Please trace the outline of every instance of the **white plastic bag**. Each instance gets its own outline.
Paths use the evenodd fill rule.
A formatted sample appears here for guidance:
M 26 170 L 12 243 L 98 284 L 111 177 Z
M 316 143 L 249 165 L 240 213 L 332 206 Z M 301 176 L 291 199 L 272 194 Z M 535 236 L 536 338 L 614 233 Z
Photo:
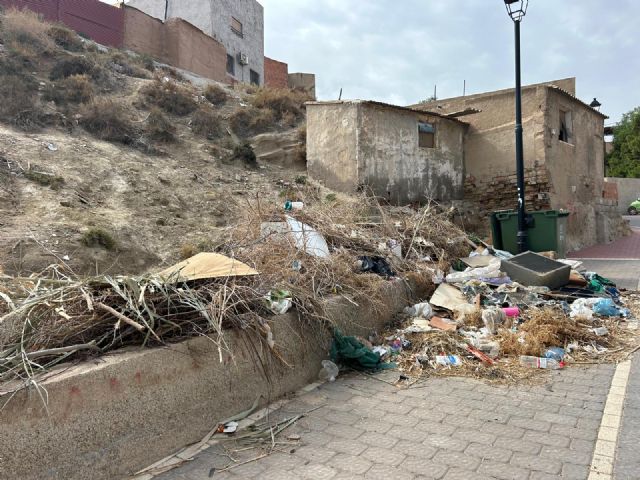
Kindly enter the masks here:
M 297 248 L 305 251 L 309 254 L 315 256 L 325 258 L 330 256 L 329 248 L 323 236 L 314 229 L 308 225 L 304 224 L 289 216 L 286 216 L 286 220 L 295 242 Z

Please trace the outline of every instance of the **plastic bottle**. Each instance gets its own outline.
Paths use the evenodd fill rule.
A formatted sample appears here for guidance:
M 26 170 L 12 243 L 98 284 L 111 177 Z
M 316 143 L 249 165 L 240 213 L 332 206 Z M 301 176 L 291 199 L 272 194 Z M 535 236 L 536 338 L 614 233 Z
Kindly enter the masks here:
M 545 369 L 560 369 L 564 367 L 564 362 L 553 359 L 536 357 L 532 356 L 520 356 L 520 365 L 527 366 L 532 368 Z

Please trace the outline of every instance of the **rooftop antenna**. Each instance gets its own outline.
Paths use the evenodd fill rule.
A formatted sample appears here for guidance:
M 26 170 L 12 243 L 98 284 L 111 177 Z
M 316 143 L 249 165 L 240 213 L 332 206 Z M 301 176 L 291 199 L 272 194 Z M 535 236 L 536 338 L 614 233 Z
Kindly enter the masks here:
M 434 90 L 433 99 L 434 101 L 437 100 L 437 85 L 438 84 L 434 85 Z
M 466 96 L 466 78 L 463 82 L 463 96 Z
M 342 86 L 340 89 L 339 98 L 338 100 L 341 101 L 342 94 L 343 90 Z

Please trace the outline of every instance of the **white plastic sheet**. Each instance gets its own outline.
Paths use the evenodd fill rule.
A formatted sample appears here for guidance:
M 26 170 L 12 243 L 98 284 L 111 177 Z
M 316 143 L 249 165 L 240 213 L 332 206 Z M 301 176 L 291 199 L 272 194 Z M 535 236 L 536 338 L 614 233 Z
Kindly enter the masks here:
M 295 242 L 297 248 L 306 252 L 311 255 L 318 257 L 326 258 L 330 256 L 329 248 L 327 243 L 323 236 L 310 226 L 298 221 L 292 217 L 286 215 L 286 220 Z

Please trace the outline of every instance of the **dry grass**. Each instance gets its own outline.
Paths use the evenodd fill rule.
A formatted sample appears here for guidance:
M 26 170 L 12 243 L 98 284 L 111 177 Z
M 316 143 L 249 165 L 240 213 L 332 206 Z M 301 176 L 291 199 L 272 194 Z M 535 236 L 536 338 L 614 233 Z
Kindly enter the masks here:
M 41 127 L 45 122 L 45 117 L 44 112 L 37 95 L 37 85 L 34 79 L 28 76 L 11 74 L 9 75 L 0 75 L 0 119 L 6 122 L 26 130 L 32 130 Z
M 88 102 L 93 98 L 95 93 L 93 83 L 88 75 L 72 75 L 58 82 L 48 85 L 43 94 L 46 101 L 53 101 L 58 105 L 65 105 L 69 103 L 75 104 Z
M 105 230 L 100 228 L 92 228 L 82 235 L 81 242 L 84 245 L 90 248 L 102 248 L 106 250 L 113 250 L 116 248 L 117 244 L 113 236 Z
M 529 310 L 526 315 L 526 320 L 519 328 L 519 334 L 505 331 L 500 334 L 501 353 L 505 355 L 525 355 L 542 356 L 548 347 L 564 347 L 568 344 L 574 342 L 581 344 L 589 344 L 597 340 L 600 344 L 607 343 L 607 338 L 598 338 L 590 329 L 594 325 L 581 323 L 578 319 L 571 319 L 560 309 L 548 307 L 540 309 L 536 308 Z
M 55 50 L 55 44 L 49 35 L 50 24 L 42 21 L 38 14 L 27 9 L 22 10 L 8 9 L 0 19 L 0 37 L 8 50 L 15 55 L 29 60 L 34 61 L 44 55 L 49 54 Z
M 224 131 L 220 118 L 210 106 L 203 105 L 194 112 L 191 121 L 191 127 L 193 132 L 198 135 L 203 136 L 211 140 L 218 138 L 222 135 Z
M 241 137 L 246 138 L 273 130 L 276 126 L 276 118 L 273 111 L 269 109 L 260 109 L 253 107 L 239 109 L 231 116 L 230 123 L 232 130 Z
M 140 89 L 140 93 L 144 101 L 147 105 L 154 105 L 159 107 L 168 113 L 180 116 L 185 116 L 195 111 L 198 105 L 194 97 L 193 91 L 180 85 L 174 81 L 156 78 L 154 81 L 146 85 Z
M 211 84 L 206 87 L 204 91 L 204 97 L 210 102 L 214 105 L 221 105 L 225 103 L 228 99 L 228 95 L 225 89 L 215 84 Z
M 97 99 L 85 105 L 81 112 L 81 125 L 88 131 L 100 139 L 129 145 L 135 142 L 139 133 L 130 120 L 126 106 L 113 100 L 105 99 Z
M 281 122 L 286 126 L 294 126 L 298 121 L 304 117 L 305 108 L 304 103 L 312 99 L 306 92 L 302 92 L 297 90 L 260 88 L 251 100 L 251 104 L 258 109 L 267 109 L 273 111 L 276 120 Z
M 143 57 L 133 56 L 117 50 L 112 50 L 106 57 L 106 63 L 109 68 L 117 72 L 131 77 L 147 79 L 151 78 L 151 74 L 148 68 L 149 64 Z M 151 62 L 151 66 L 153 66 L 153 62 Z
M 56 24 L 51 26 L 48 31 L 49 37 L 59 46 L 69 51 L 76 52 L 80 52 L 84 50 L 84 44 L 76 32 L 62 25 Z
M 149 138 L 156 141 L 168 143 L 176 141 L 176 128 L 173 124 L 162 112 L 158 107 L 153 107 L 150 112 L 146 122 L 146 133 Z
M 95 61 L 83 56 L 69 56 L 57 61 L 50 72 L 49 77 L 52 81 L 63 79 L 75 75 L 87 75 L 92 76 L 97 66 Z
M 239 160 L 250 166 L 255 167 L 257 164 L 257 160 L 255 152 L 252 147 L 250 143 L 246 142 L 235 146 L 233 150 L 232 157 L 233 160 Z

